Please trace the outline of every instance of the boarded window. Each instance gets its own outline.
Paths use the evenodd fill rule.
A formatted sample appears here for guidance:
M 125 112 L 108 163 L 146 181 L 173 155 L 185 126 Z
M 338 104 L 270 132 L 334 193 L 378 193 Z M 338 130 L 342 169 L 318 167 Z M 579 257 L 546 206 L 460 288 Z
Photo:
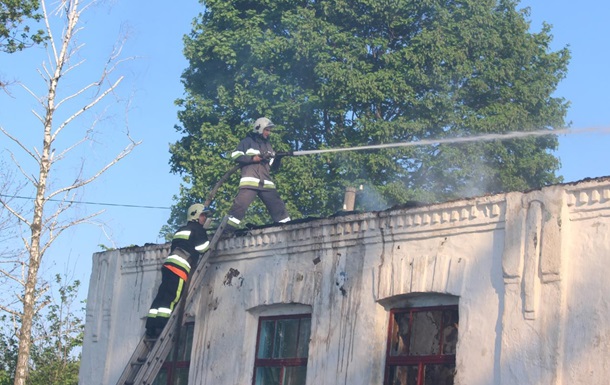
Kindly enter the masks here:
M 303 315 L 291 315 L 267 317 L 260 317 L 259 322 L 253 383 L 253 385 L 305 385 L 307 361 L 311 326 L 311 317 L 308 313 Z
M 190 362 L 190 357 L 193 339 L 194 323 L 187 323 L 180 331 L 178 343 L 173 346 L 167 358 L 156 377 L 152 385 L 188 385 L 188 378 Z
M 385 377 L 384 385 L 452 385 L 455 371 L 455 360 L 459 322 L 457 306 L 441 306 L 437 307 L 430 307 L 399 309 L 392 309 L 390 315 Z

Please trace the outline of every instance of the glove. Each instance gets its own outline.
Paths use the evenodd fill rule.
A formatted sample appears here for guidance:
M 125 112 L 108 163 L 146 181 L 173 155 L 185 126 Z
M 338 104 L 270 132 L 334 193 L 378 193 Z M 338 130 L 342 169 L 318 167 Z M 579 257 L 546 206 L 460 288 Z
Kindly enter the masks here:
M 270 151 L 267 151 L 261 155 L 261 158 L 264 160 L 270 160 L 270 159 L 275 157 L 276 155 L 275 153 Z

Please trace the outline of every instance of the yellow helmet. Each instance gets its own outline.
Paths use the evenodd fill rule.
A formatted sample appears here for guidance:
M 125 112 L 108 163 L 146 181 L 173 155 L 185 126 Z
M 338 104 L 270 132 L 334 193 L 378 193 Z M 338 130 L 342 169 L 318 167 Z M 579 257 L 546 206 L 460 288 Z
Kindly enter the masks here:
M 263 132 L 266 128 L 270 128 L 275 126 L 271 120 L 265 117 L 262 117 L 257 119 L 254 123 L 253 128 L 253 132 L 257 133 L 258 134 L 262 134 Z
M 187 222 L 193 221 L 197 221 L 202 213 L 207 215 L 207 214 L 211 211 L 202 204 L 193 204 L 188 208 L 187 213 Z

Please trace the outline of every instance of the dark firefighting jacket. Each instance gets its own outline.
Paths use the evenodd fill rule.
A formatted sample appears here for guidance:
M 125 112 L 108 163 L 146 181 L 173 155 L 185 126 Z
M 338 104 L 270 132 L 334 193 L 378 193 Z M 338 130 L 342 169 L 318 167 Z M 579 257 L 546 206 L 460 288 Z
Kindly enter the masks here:
M 271 170 L 275 171 L 279 166 L 279 159 L 270 158 L 259 162 L 255 162 L 251 159 L 256 155 L 263 157 L 267 154 L 274 154 L 271 143 L 261 135 L 253 132 L 251 132 L 240 142 L 235 151 L 231 154 L 231 158 L 242 166 L 241 171 L 240 188 L 262 189 L 275 189 L 275 185 L 271 177 Z
M 168 269 L 177 275 L 186 282 L 191 269 L 191 264 L 196 265 L 200 255 L 207 251 L 210 243 L 205 229 L 196 221 L 192 221 L 181 227 L 174 234 L 171 244 L 169 255 L 162 266 Z

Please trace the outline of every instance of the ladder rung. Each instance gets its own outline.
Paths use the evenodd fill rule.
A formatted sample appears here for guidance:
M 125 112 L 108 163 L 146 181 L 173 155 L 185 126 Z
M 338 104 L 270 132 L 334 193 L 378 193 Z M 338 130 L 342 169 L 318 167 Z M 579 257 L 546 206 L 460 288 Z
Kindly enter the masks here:
M 125 368 L 117 384 L 118 385 L 138 385 L 152 380 L 142 377 L 154 377 L 163 363 L 169 347 L 165 346 L 173 340 L 173 335 L 171 330 L 176 320 L 178 312 L 174 312 L 171 316 L 169 321 L 159 337 L 155 338 L 151 338 L 145 335 L 141 339 L 139 344 L 133 354 L 129 364 Z M 199 265 L 194 271 L 192 283 L 197 283 L 189 288 L 187 295 L 180 299 L 184 304 L 197 290 L 203 275 L 201 271 L 205 265 L 205 261 L 199 261 Z M 205 253 L 208 259 L 218 242 L 227 223 L 228 216 L 225 216 L 211 239 L 210 249 Z M 146 367 L 145 372 L 140 373 L 143 367 Z

